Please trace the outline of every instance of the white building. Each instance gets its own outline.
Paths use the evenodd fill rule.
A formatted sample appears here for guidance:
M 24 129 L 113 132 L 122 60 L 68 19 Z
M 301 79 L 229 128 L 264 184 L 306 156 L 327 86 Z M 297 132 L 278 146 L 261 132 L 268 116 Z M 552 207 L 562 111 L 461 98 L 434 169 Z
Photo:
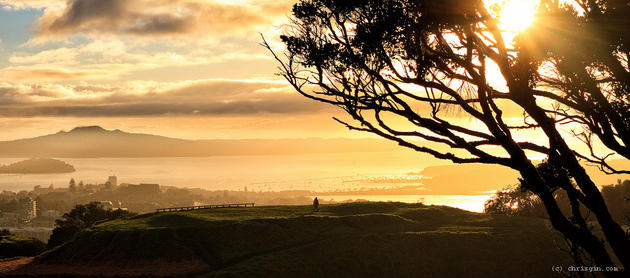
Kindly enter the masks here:
M 18 210 L 22 221 L 27 222 L 33 219 L 37 216 L 37 208 L 36 201 L 32 199 L 33 198 L 27 196 L 27 197 L 20 198 L 18 201 Z

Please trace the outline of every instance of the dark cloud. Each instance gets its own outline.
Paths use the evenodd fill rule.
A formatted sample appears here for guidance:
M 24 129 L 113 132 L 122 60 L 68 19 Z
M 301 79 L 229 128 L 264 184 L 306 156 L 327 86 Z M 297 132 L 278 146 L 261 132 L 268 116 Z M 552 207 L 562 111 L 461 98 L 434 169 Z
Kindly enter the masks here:
M 0 116 L 5 117 L 65 116 L 84 117 L 150 116 L 177 115 L 248 115 L 266 113 L 291 114 L 306 113 L 315 113 L 330 107 L 307 99 L 289 90 L 284 84 L 267 82 L 251 82 L 220 80 L 210 81 L 190 82 L 165 91 L 150 90 L 143 93 L 128 93 L 133 88 L 119 87 L 82 86 L 68 87 L 44 87 L 34 86 L 27 88 L 0 87 Z M 98 97 L 75 97 L 78 95 L 95 95 Z M 45 101 L 37 100 L 37 97 L 46 97 Z M 68 96 L 68 90 L 73 93 Z
M 264 1 L 256 5 L 236 5 L 210 1 L 187 0 L 69 0 L 63 12 L 53 11 L 47 11 L 39 20 L 38 33 L 43 36 L 83 33 L 107 33 L 137 35 L 187 35 L 205 33 L 210 35 L 220 33 L 247 31 L 257 26 L 268 26 L 275 17 L 285 14 L 291 6 L 290 2 L 282 1 Z
M 126 12 L 126 6 L 127 0 L 69 0 L 67 6 L 67 8 L 61 16 L 55 19 L 49 27 L 51 31 L 61 31 L 73 28 L 82 24 L 92 22 L 103 23 L 109 21 L 111 23 L 101 27 L 112 27 Z
M 34 85 L 27 87 L 20 87 L 0 86 L 0 106 L 5 105 L 12 105 L 29 104 L 33 103 L 33 100 L 39 98 L 49 99 L 53 99 L 59 97 L 60 93 L 54 90 L 36 85 Z
M 169 34 L 185 32 L 191 29 L 191 25 L 187 19 L 182 17 L 178 17 L 170 14 L 159 14 L 157 15 L 138 15 L 137 25 L 129 27 L 123 30 L 124 33 L 141 34 L 157 34 L 164 33 Z
M 13 88 L 2 87 L 4 88 L 0 88 L 0 105 L 9 105 L 22 103 L 26 102 L 23 96 L 19 93 L 17 89 Z
M 91 105 L 76 105 L 53 106 L 3 107 L 0 111 L 0 116 L 7 117 L 63 116 L 82 117 L 108 117 L 131 116 L 154 116 L 177 115 L 249 115 L 267 113 L 298 114 L 317 112 L 323 108 L 321 105 L 311 102 L 306 102 L 300 99 L 290 98 L 288 99 L 278 99 L 255 101 L 238 101 L 227 103 L 203 103 L 195 104 L 189 103 L 181 104 L 159 103 L 146 103 Z

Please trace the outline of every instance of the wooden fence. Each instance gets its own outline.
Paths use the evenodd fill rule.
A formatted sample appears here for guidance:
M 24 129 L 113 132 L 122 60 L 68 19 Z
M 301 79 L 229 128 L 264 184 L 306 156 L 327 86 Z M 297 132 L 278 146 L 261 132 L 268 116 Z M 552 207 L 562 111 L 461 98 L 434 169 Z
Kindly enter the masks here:
M 196 206 L 178 207 L 164 208 L 160 208 L 156 210 L 157 213 L 164 212 L 169 212 L 188 211 L 204 209 L 219 208 L 229 208 L 250 207 L 254 207 L 255 203 L 239 203 L 235 204 L 224 204 L 206 205 Z

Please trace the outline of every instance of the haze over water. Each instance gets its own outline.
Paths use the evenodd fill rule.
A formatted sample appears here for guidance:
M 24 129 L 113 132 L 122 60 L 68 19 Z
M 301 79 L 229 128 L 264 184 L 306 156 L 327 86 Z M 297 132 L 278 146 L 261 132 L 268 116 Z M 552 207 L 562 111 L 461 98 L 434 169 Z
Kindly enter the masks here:
M 267 191 L 304 190 L 320 192 L 354 190 L 365 188 L 391 188 L 414 185 L 421 186 L 419 182 L 410 182 L 400 183 L 388 181 L 378 182 L 378 180 L 409 179 L 417 179 L 422 176 L 408 174 L 441 163 L 409 151 L 391 152 L 314 154 L 261 156 L 227 156 L 156 158 L 62 158 L 75 167 L 77 171 L 73 173 L 61 174 L 0 174 L 0 187 L 4 190 L 32 190 L 35 185 L 46 187 L 52 184 L 56 187 L 67 187 L 70 178 L 87 183 L 103 183 L 109 175 L 116 175 L 120 183 L 157 183 L 161 185 L 212 190 L 243 190 L 245 186 L 251 191 Z M 416 195 L 356 195 L 323 196 L 323 200 L 331 200 L 339 201 L 361 199 L 380 201 L 398 201 L 415 203 L 421 200 L 426 203 L 451 205 L 466 209 L 478 211 L 482 210 L 487 195 L 468 196 Z M 0 164 L 9 164 L 23 159 L 19 158 L 0 158 Z

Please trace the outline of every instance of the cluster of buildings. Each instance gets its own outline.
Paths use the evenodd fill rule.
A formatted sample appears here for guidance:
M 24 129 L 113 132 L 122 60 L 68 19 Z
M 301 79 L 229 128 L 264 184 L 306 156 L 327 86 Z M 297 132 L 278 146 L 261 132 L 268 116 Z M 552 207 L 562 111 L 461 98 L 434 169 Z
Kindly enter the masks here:
M 63 213 L 56 210 L 38 208 L 38 202 L 34 199 L 38 196 L 53 196 L 50 194 L 56 194 L 62 197 L 78 189 L 77 184 L 72 180 L 68 188 L 60 188 L 35 186 L 32 192 L 22 191 L 17 193 L 9 191 L 4 191 L 0 193 L 0 225 L 0 229 L 7 229 L 17 236 L 36 238 L 46 242 L 52 233 L 54 226 L 54 220 L 60 218 Z M 105 184 L 92 186 L 97 187 L 102 187 L 102 189 L 115 189 L 118 185 L 118 181 L 116 176 L 109 176 Z M 120 208 L 122 204 L 118 201 L 113 202 L 109 201 L 102 201 L 103 208 L 110 209 Z M 132 186 L 132 190 L 146 193 L 145 186 Z M 67 197 L 61 198 L 66 199 Z
M 27 223 L 31 221 L 37 217 L 37 202 L 27 195 L 28 196 L 15 196 L 16 210 L 7 212 L 1 212 L 0 222 L 0 226 L 16 226 L 22 224 Z M 2 193 L 3 197 L 6 197 L 8 194 L 10 197 L 12 192 L 6 192 L 6 191 Z
M 14 201 L 16 210 L 10 211 L 4 211 L 0 212 L 0 228 L 9 230 L 14 234 L 20 237 L 31 238 L 35 238 L 46 242 L 52 233 L 53 227 L 26 226 L 29 224 L 38 216 L 51 219 L 52 220 L 60 217 L 62 213 L 52 210 L 41 211 L 41 215 L 38 215 L 37 202 L 30 196 L 23 194 L 5 191 L 1 194 L 3 200 L 10 200 Z
M 109 176 L 104 183 L 96 184 L 85 184 L 81 181 L 77 182 L 73 179 L 69 182 L 68 187 L 56 188 L 52 185 L 47 187 L 37 186 L 31 191 L 22 191 L 17 193 L 9 191 L 0 192 L 0 229 L 7 229 L 18 236 L 38 238 L 46 242 L 55 226 L 55 220 L 61 218 L 63 214 L 60 210 L 68 210 L 75 204 L 93 202 L 99 202 L 104 209 L 118 209 L 138 211 L 151 211 L 160 206 L 157 202 L 162 198 L 162 190 L 159 184 L 140 183 L 136 184 L 119 183 L 116 176 Z

